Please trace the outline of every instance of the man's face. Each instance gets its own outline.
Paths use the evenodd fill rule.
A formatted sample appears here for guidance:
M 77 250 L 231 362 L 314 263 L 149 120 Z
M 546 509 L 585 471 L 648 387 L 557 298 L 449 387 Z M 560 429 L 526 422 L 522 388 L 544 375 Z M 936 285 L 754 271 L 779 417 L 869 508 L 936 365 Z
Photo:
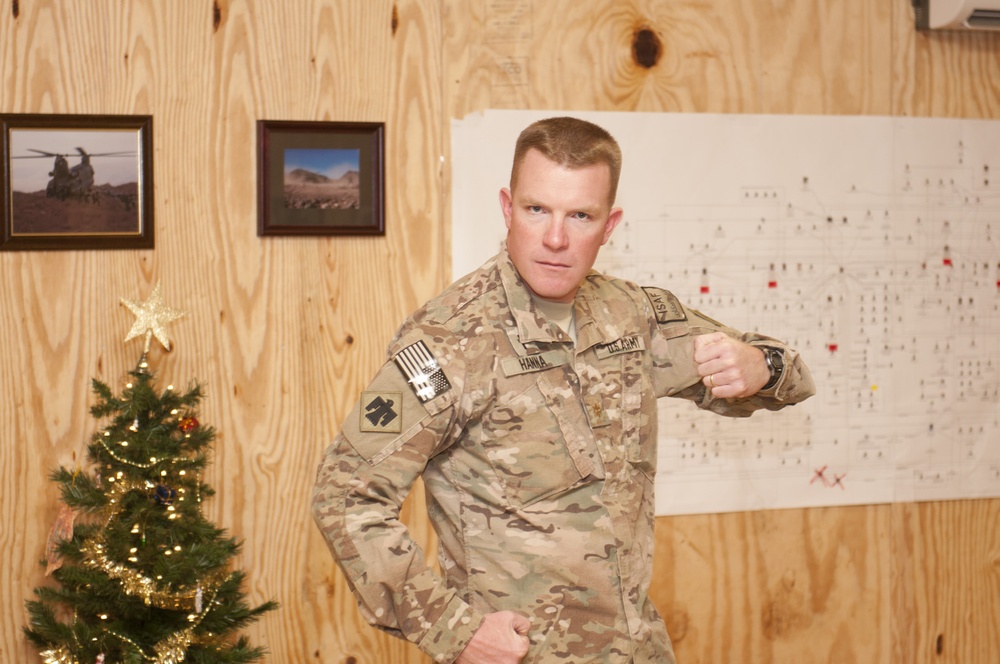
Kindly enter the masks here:
M 594 264 L 600 247 L 605 244 L 622 217 L 622 210 L 610 205 L 610 169 L 605 163 L 569 169 L 550 160 L 532 148 L 523 158 L 513 191 L 503 187 L 500 192 L 500 201 L 507 228 L 507 248 L 512 261 L 523 279 L 538 297 L 559 302 L 572 302 L 578 288 Z

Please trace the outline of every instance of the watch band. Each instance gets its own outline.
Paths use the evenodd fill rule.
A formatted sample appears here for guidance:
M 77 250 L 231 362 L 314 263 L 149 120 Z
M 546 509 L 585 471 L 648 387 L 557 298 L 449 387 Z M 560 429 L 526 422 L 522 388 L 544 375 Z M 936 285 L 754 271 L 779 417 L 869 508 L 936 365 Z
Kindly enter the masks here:
M 784 368 L 784 355 L 782 350 L 768 346 L 760 346 L 764 354 L 765 361 L 770 371 L 771 375 L 768 381 L 761 389 L 762 391 L 773 388 L 781 378 Z

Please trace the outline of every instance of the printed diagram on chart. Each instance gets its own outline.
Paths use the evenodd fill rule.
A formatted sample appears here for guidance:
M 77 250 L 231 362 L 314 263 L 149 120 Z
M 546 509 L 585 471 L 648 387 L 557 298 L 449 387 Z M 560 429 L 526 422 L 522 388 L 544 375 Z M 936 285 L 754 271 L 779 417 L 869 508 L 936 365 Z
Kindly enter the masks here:
M 626 214 L 598 259 L 597 268 L 642 284 L 667 288 L 690 306 L 732 326 L 778 337 L 801 351 L 817 382 L 818 395 L 797 406 L 741 419 L 721 418 L 676 399 L 661 399 L 657 512 L 665 514 L 1000 496 L 1000 310 L 1000 123 L 992 121 L 914 118 L 576 112 L 608 129 L 622 146 L 624 161 L 617 201 Z M 471 271 L 496 251 L 505 230 L 496 213 L 496 191 L 507 183 L 514 140 L 524 126 L 553 112 L 489 110 L 452 123 L 454 276 Z
M 819 393 L 809 401 L 776 414 L 764 412 L 747 419 L 718 418 L 677 400 L 661 400 L 658 490 L 661 513 L 1000 495 L 1000 346 L 1000 181 L 992 183 L 998 128 L 992 125 L 993 153 L 967 145 L 954 124 L 951 148 L 925 155 L 918 134 L 886 147 L 890 170 L 857 169 L 830 179 L 822 170 L 797 171 L 793 152 L 766 182 L 734 170 L 713 183 L 705 200 L 672 207 L 669 200 L 651 215 L 635 216 L 620 197 L 626 216 L 599 260 L 598 268 L 643 284 L 665 285 L 690 306 L 730 325 L 782 338 L 801 351 L 816 380 Z

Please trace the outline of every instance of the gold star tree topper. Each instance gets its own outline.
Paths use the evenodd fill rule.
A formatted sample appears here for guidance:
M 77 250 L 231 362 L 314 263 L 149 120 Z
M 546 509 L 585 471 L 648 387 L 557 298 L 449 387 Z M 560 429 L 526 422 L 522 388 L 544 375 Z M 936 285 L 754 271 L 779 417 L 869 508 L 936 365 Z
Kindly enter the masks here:
M 152 336 L 155 336 L 167 351 L 171 350 L 171 343 L 166 331 L 166 325 L 186 314 L 186 312 L 169 308 L 163 302 L 160 292 L 160 285 L 158 282 L 146 302 L 141 303 L 123 298 L 120 299 L 121 304 L 125 306 L 136 316 L 136 320 L 124 341 L 127 342 L 134 338 L 145 335 L 144 353 L 149 351 Z

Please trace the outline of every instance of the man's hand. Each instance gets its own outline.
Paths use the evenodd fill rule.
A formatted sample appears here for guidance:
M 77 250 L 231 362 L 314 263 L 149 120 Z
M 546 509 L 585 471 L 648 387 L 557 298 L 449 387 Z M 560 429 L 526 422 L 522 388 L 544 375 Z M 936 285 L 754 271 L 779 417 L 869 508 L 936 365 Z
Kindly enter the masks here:
M 486 615 L 482 623 L 454 664 L 518 664 L 528 652 L 530 643 L 527 635 L 531 625 L 529 618 L 510 611 L 501 611 Z
M 721 332 L 694 337 L 694 359 L 698 366 L 698 371 L 704 385 L 710 389 L 713 396 L 719 398 L 733 398 L 748 397 L 757 393 L 770 380 L 770 372 L 761 349 L 733 338 Z

